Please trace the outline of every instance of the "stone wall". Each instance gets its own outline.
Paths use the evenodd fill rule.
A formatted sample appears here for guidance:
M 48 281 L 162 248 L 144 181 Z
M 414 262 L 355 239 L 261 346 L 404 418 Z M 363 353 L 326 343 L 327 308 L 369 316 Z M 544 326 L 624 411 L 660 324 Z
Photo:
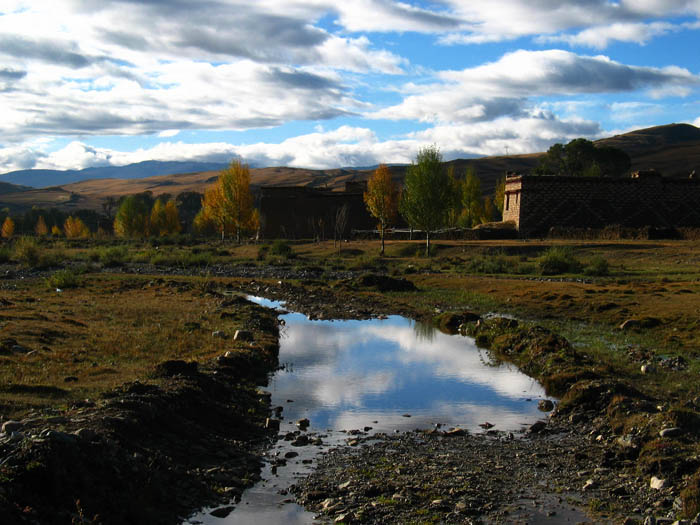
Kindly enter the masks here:
M 260 195 L 261 235 L 267 239 L 281 238 L 298 239 L 334 239 L 337 213 L 343 206 L 347 206 L 347 218 L 342 237 L 347 238 L 352 229 L 373 229 L 376 225 L 376 220 L 371 217 L 366 208 L 363 198 L 364 185 L 356 183 L 346 187 L 346 191 L 341 192 L 304 187 L 261 187 Z
M 546 233 L 551 227 L 580 228 L 601 228 L 612 224 L 635 228 L 650 226 L 659 228 L 700 227 L 700 179 L 664 178 L 657 174 L 643 173 L 635 178 L 599 178 L 544 176 L 516 176 L 507 178 L 504 205 L 504 220 L 513 220 L 522 235 L 533 235 Z

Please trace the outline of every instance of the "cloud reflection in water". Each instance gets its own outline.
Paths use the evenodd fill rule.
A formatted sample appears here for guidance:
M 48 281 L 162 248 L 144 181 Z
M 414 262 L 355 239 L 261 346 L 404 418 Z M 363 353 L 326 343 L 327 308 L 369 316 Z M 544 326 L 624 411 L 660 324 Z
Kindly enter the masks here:
M 404 318 L 394 316 L 384 320 L 344 321 L 310 321 L 300 314 L 284 315 L 286 323 L 281 339 L 280 362 L 289 364 L 288 372 L 279 372 L 272 381 L 273 402 L 285 405 L 285 417 L 292 420 L 307 416 L 315 428 L 349 429 L 369 425 L 383 430 L 423 428 L 436 422 L 478 430 L 478 424 L 488 419 L 500 429 L 514 429 L 537 418 L 536 403 L 524 399 L 544 397 L 544 391 L 535 381 L 508 365 L 494 366 L 469 338 L 433 332 Z M 411 414 L 411 418 L 402 417 L 406 413 Z M 290 398 L 295 403 L 285 403 Z

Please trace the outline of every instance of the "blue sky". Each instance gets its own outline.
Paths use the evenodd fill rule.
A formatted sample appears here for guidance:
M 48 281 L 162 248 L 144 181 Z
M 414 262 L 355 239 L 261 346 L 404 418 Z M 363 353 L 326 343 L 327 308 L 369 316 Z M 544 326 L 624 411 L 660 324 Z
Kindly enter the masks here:
M 75 169 L 152 160 L 202 160 L 226 162 L 236 155 L 255 166 L 281 165 L 316 168 L 411 162 L 420 147 L 436 144 L 446 158 L 539 152 L 554 144 L 582 136 L 593 139 L 640 128 L 677 122 L 700 125 L 700 69 L 697 50 L 700 43 L 700 0 L 582 0 L 563 2 L 551 0 L 438 0 L 434 1 L 356 0 L 206 0 L 103 0 L 3 1 L 0 16 L 0 173 L 27 168 Z

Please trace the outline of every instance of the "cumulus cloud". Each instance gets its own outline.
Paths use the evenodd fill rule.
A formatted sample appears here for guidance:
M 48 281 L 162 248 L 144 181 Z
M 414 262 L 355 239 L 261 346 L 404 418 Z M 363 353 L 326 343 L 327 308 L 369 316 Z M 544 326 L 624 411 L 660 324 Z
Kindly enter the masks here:
M 646 44 L 655 37 L 683 29 L 683 25 L 676 25 L 666 22 L 655 22 L 653 23 L 615 23 L 610 25 L 591 27 L 574 34 L 564 34 L 540 36 L 536 40 L 541 43 L 563 42 L 573 46 L 578 45 L 601 49 L 607 48 L 611 41 L 632 42 L 642 45 Z
M 189 143 L 182 141 L 164 141 L 152 147 L 128 151 L 92 147 L 82 142 L 75 141 L 57 151 L 47 152 L 45 146 L 33 144 L 0 149 L 0 164 L 8 171 L 32 167 L 48 169 L 77 169 L 96 166 L 113 165 L 118 166 L 150 160 L 227 162 L 234 157 L 240 157 L 250 164 L 262 166 L 286 166 L 303 168 L 326 169 L 348 166 L 367 166 L 382 163 L 411 163 L 420 148 L 435 144 L 439 145 L 446 160 L 455 158 L 503 154 L 507 151 L 512 154 L 544 151 L 554 142 L 566 142 L 582 135 L 593 139 L 604 135 L 598 123 L 577 119 L 561 120 L 551 113 L 541 111 L 524 118 L 504 117 L 476 124 L 443 124 L 388 140 L 380 140 L 370 128 L 344 126 L 331 130 L 300 135 L 275 143 L 267 142 L 239 145 L 224 142 L 206 143 Z
M 480 122 L 503 116 L 517 116 L 526 113 L 526 100 L 531 96 L 593 94 L 625 92 L 647 89 L 655 96 L 670 92 L 682 95 L 692 86 L 700 86 L 700 78 L 684 69 L 675 67 L 659 68 L 630 66 L 616 62 L 604 56 L 582 56 L 563 50 L 529 51 L 521 50 L 504 55 L 499 61 L 459 71 L 446 71 L 438 73 L 437 82 L 426 85 L 404 85 L 405 98 L 398 104 L 371 113 L 369 117 L 396 120 L 403 119 L 416 119 L 428 122 Z

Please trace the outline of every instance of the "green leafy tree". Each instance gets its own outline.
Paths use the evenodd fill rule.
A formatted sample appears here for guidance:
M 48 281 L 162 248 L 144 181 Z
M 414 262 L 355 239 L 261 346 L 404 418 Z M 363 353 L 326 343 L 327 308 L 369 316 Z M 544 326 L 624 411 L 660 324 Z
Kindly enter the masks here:
M 363 195 L 366 206 L 371 215 L 379 221 L 379 225 L 381 241 L 380 255 L 384 255 L 385 251 L 385 229 L 395 220 L 397 215 L 400 192 L 398 185 L 393 182 L 391 175 L 386 165 L 380 164 L 368 181 L 367 190 Z
M 431 233 L 447 224 L 450 206 L 454 197 L 449 175 L 442 165 L 442 157 L 437 146 L 430 146 L 420 150 L 415 161 L 408 168 L 404 183 L 404 188 L 399 208 L 402 215 L 413 229 L 420 229 L 426 233 L 426 255 L 430 256 L 430 237 Z
M 493 203 L 501 217 L 503 213 L 504 208 L 505 192 L 505 184 L 506 180 L 505 176 L 498 179 L 495 186 L 493 198 Z
M 150 213 L 151 208 L 145 200 L 133 195 L 124 198 L 117 212 L 114 223 L 114 231 L 117 236 L 122 237 L 145 237 L 148 233 Z
M 481 182 L 477 175 L 472 165 L 467 167 L 464 181 L 461 186 L 461 204 L 462 212 L 460 220 L 462 226 L 470 228 L 480 223 L 484 214 L 482 199 Z
M 544 175 L 581 176 L 606 176 L 619 177 L 629 170 L 631 163 L 629 156 L 622 150 L 612 147 L 598 147 L 592 142 L 583 138 L 577 138 L 565 145 L 558 143 L 551 146 L 540 162 L 534 173 Z

